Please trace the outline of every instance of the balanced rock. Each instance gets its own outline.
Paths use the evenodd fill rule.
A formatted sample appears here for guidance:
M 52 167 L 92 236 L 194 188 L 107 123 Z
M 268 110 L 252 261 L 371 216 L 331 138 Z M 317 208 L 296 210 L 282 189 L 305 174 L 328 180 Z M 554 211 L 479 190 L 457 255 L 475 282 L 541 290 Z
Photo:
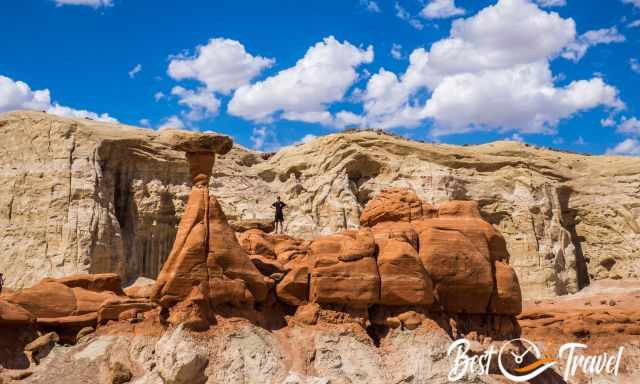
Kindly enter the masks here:
M 204 140 L 194 135 L 194 141 L 190 141 L 179 135 L 174 135 L 167 139 L 174 148 L 185 151 L 193 184 L 191 193 L 181 220 L 172 250 L 157 279 L 151 298 L 165 307 L 170 307 L 187 298 L 196 286 L 212 305 L 229 303 L 239 306 L 264 301 L 272 284 L 273 280 L 263 276 L 240 245 L 217 199 L 209 193 L 208 186 L 215 160 L 215 152 L 223 153 L 229 149 L 226 145 L 228 138 Z

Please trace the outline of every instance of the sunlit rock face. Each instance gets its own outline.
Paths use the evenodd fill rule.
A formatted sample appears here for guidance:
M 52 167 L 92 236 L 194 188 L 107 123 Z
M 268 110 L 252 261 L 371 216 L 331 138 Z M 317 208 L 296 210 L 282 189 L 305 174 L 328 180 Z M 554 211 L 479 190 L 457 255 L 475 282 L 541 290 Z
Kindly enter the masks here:
M 434 205 L 450 200 L 477 200 L 480 216 L 502 233 L 525 298 L 554 296 L 573 292 L 594 280 L 637 277 L 640 245 L 640 162 L 635 158 L 588 156 L 531 148 L 513 141 L 466 147 L 426 144 L 375 132 L 346 132 L 320 138 L 307 144 L 284 148 L 275 154 L 256 153 L 237 146 L 217 160 L 209 187 L 231 222 L 272 219 L 272 204 L 278 194 L 287 204 L 285 228 L 289 235 L 305 239 L 360 227 L 360 215 L 368 201 L 386 187 L 410 188 L 423 202 Z M 190 176 L 184 153 L 162 143 L 159 132 L 113 124 L 60 118 L 37 112 L 13 112 L 0 116 L 0 266 L 9 287 L 29 286 L 47 276 L 57 277 L 82 272 L 116 272 L 126 281 L 133 281 L 139 276 L 156 277 L 170 252 L 191 189 Z

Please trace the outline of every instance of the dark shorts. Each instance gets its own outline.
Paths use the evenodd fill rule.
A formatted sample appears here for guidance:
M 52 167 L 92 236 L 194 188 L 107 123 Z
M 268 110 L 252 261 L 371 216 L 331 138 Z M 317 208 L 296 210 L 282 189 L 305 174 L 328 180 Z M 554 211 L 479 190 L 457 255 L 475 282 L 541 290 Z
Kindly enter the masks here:
M 284 221 L 284 217 L 285 216 L 281 215 L 276 214 L 275 218 L 275 222 L 282 222 Z

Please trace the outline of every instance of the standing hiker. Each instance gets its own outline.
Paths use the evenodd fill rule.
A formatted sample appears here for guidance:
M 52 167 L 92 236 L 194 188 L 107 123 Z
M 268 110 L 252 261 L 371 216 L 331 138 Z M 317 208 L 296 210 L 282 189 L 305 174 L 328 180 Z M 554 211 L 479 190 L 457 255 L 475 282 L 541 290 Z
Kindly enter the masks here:
M 275 233 L 278 233 L 278 223 L 280 227 L 280 233 L 283 233 L 283 227 L 284 217 L 283 210 L 286 205 L 283 201 L 282 203 L 280 196 L 278 196 L 276 202 L 271 205 L 275 208 Z
M 4 278 L 2 273 L 0 273 L 0 292 L 1 294 L 4 283 Z

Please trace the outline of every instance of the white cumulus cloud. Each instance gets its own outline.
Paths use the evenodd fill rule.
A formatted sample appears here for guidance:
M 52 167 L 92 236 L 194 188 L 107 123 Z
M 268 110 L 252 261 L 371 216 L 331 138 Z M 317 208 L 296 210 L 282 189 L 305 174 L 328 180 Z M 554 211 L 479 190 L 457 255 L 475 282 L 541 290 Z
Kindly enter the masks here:
M 633 139 L 626 139 L 618 144 L 613 148 L 608 149 L 606 152 L 607 155 L 612 155 L 635 156 L 640 156 L 640 141 Z
M 421 16 L 428 19 L 440 19 L 447 18 L 464 15 L 465 14 L 465 10 L 456 6 L 454 0 L 431 0 L 422 10 L 420 13 Z
M 612 27 L 596 30 L 592 30 L 585 33 L 568 45 L 562 53 L 562 57 L 577 62 L 584 56 L 590 47 L 601 44 L 607 44 L 623 42 L 625 41 L 625 37 L 621 34 L 619 32 L 616 27 Z
M 326 109 L 329 104 L 343 100 L 346 92 L 358 78 L 356 68 L 362 64 L 372 62 L 374 54 L 371 45 L 366 49 L 356 47 L 348 42 L 340 42 L 331 36 L 309 48 L 305 55 L 293 66 L 283 70 L 265 80 L 241 87 L 236 90 L 228 106 L 228 113 L 255 121 L 269 121 L 279 114 L 285 119 L 327 124 L 331 124 L 332 116 Z
M 15 81 L 10 78 L 0 75 L 0 112 L 4 112 L 21 109 L 36 110 L 42 111 L 64 117 L 79 118 L 89 118 L 95 120 L 111 122 L 116 122 L 118 121 L 106 113 L 100 114 L 85 110 L 74 109 L 51 101 L 50 91 L 48 89 L 40 90 L 32 90 L 29 85 L 21 81 Z
M 88 6 L 96 9 L 102 7 L 109 7 L 113 6 L 113 0 L 54 0 L 57 6 L 69 5 L 73 5 Z
M 177 116 L 175 114 L 164 119 L 164 122 L 157 128 L 161 130 L 166 129 L 184 129 L 186 126 L 182 120 Z
M 556 13 L 546 12 L 526 0 L 501 0 L 471 17 L 453 21 L 449 37 L 432 44 L 431 49 L 418 48 L 411 53 L 407 70 L 401 75 L 382 69 L 371 77 L 361 97 L 364 111 L 361 124 L 380 128 L 411 127 L 420 125 L 427 121 L 433 121 L 432 134 L 439 135 L 489 129 L 514 130 L 524 133 L 553 133 L 559 121 L 581 111 L 601 106 L 619 110 L 625 106 L 619 99 L 617 89 L 607 84 L 600 77 L 572 82 L 564 87 L 557 87 L 548 62 L 560 54 L 566 46 L 576 40 L 575 24 L 572 19 L 563 19 Z
M 567 5 L 567 1 L 565 0 L 533 0 L 537 3 L 542 7 L 563 7 Z
M 634 117 L 630 118 L 625 118 L 623 117 L 621 122 L 617 129 L 617 132 L 636 136 L 640 136 L 640 120 Z
M 195 56 L 180 55 L 173 58 L 170 62 L 168 69 L 169 76 L 176 80 L 193 79 L 202 82 L 209 90 L 226 94 L 237 88 L 246 84 L 263 70 L 273 65 L 275 60 L 249 54 L 240 42 L 233 40 L 221 38 L 213 38 L 205 45 L 197 47 Z
M 220 105 L 220 101 L 210 92 L 205 89 L 199 89 L 195 91 L 186 89 L 180 86 L 174 86 L 171 91 L 171 95 L 178 96 L 179 100 L 178 103 L 189 107 L 191 109 L 186 114 L 186 118 L 191 121 L 197 121 L 217 115 Z

